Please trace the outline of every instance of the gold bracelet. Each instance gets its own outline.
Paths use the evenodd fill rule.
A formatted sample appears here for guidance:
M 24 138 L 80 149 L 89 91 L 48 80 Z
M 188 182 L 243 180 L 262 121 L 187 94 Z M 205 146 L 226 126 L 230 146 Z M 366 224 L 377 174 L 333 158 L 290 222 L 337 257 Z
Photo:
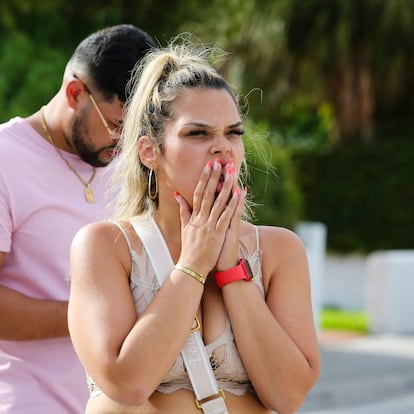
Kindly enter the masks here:
M 194 271 L 191 269 L 187 267 L 180 264 L 176 264 L 173 268 L 179 270 L 188 275 L 192 277 L 202 284 L 204 285 L 206 278 L 206 277 L 199 273 Z

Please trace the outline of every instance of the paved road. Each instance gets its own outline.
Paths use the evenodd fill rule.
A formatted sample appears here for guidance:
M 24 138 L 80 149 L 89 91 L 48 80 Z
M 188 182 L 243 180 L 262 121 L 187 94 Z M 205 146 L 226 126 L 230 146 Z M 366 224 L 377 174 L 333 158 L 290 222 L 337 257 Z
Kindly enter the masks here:
M 381 335 L 348 339 L 327 344 L 321 343 L 322 364 L 320 379 L 309 395 L 302 408 L 298 413 L 303 414 L 414 414 L 414 336 Z

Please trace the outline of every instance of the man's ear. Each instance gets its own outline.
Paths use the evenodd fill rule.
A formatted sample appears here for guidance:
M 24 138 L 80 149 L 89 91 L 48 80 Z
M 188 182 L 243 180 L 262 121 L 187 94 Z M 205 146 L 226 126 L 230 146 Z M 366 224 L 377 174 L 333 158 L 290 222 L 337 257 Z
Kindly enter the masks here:
M 72 78 L 67 82 L 65 90 L 67 100 L 68 104 L 71 108 L 74 108 L 78 103 L 82 91 L 86 92 L 84 86 L 82 82 L 76 78 Z
M 155 169 L 158 159 L 158 154 L 159 152 L 153 141 L 147 136 L 141 136 L 138 141 L 138 153 L 141 161 L 143 165 L 150 169 Z

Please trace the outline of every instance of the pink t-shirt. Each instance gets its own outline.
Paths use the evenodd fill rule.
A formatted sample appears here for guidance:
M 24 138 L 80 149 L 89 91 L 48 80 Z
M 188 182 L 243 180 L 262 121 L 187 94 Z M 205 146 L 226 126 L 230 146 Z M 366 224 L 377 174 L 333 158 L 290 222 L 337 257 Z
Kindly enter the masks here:
M 69 296 L 69 258 L 70 246 L 74 235 L 83 225 L 103 218 L 105 182 L 108 174 L 105 168 L 98 169 L 91 186 L 95 196 L 95 203 L 88 203 L 84 197 L 84 186 L 58 155 L 55 148 L 37 134 L 26 121 L 20 118 L 15 118 L 0 126 L 0 251 L 6 253 L 4 263 L 0 270 L 0 284 L 16 290 L 34 298 L 67 300 Z M 71 344 L 70 337 L 30 341 L 0 341 L 0 413 L 27 414 L 70 414 L 83 413 L 88 396 L 85 374 Z M 77 171 L 87 182 L 92 174 L 92 167 L 73 154 L 63 153 Z

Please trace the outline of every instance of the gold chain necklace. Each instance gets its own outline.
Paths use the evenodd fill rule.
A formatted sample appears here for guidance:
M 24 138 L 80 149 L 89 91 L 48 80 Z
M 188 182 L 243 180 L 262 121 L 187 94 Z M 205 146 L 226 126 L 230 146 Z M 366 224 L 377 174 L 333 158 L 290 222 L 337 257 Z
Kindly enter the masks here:
M 44 105 L 41 109 L 41 114 L 42 126 L 45 133 L 47 137 L 50 142 L 54 147 L 59 155 L 69 168 L 83 184 L 85 188 L 84 189 L 84 193 L 86 201 L 92 204 L 95 200 L 92 188 L 90 186 L 95 177 L 96 173 L 96 169 L 94 166 L 92 176 L 88 182 L 83 179 L 76 170 L 64 156 L 62 152 L 58 147 L 55 142 L 50 133 L 45 119 L 44 110 Z

